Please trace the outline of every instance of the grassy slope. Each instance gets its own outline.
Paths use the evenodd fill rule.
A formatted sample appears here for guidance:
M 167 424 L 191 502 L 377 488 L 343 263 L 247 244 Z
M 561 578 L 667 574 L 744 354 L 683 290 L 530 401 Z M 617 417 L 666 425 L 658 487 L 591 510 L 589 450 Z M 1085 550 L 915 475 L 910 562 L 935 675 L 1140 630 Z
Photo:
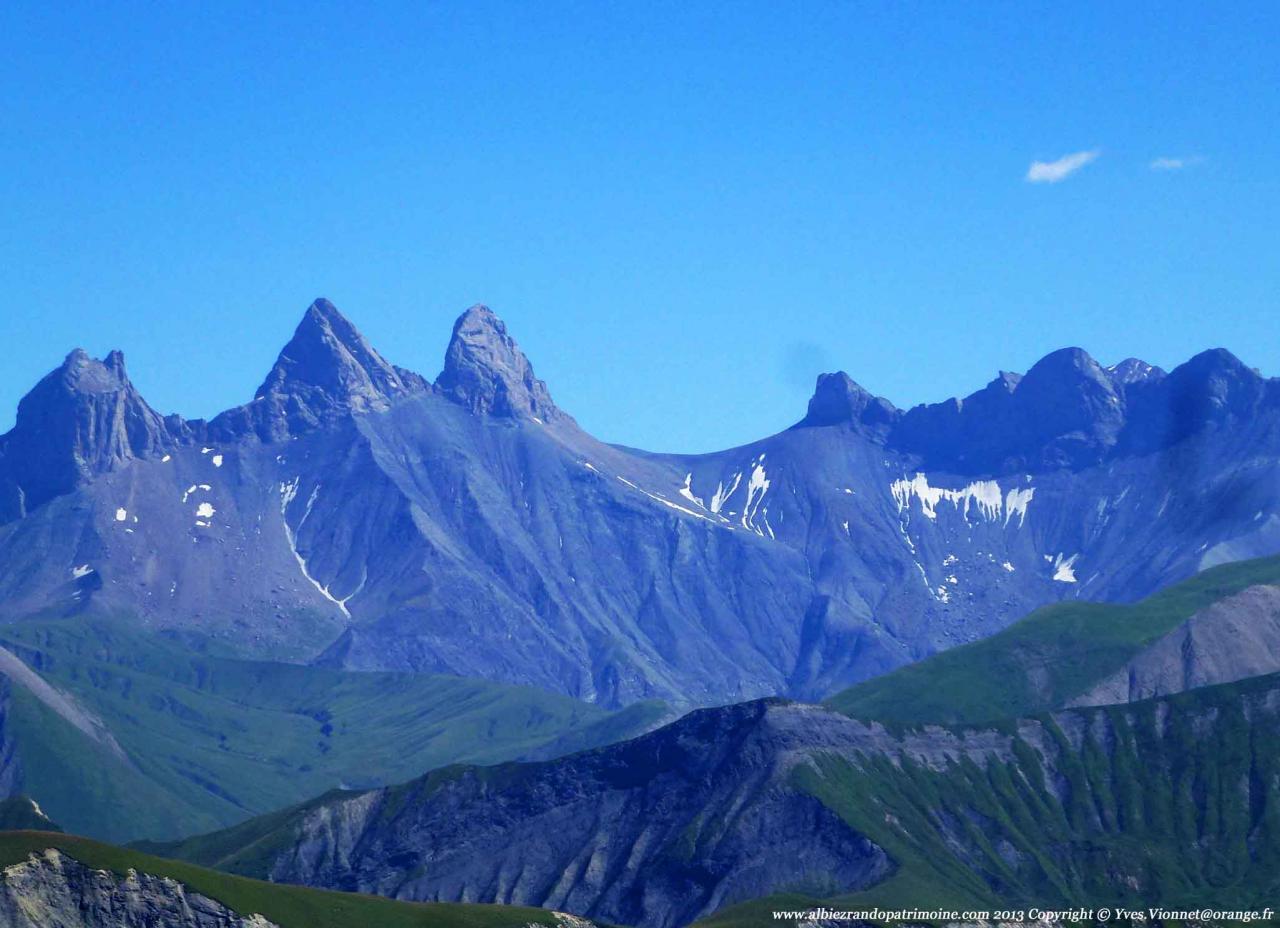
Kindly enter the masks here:
M 1280 558 L 1274 557 L 1218 566 L 1132 605 L 1069 602 L 1042 608 L 994 636 L 948 651 L 841 692 L 827 702 L 834 709 L 859 718 L 906 722 L 975 723 L 1036 713 L 1060 706 L 1119 668 L 1142 649 L 1211 603 L 1254 585 L 1280 583 Z
M 782 894 L 730 907 L 699 923 L 710 928 L 743 928 L 773 924 L 772 911 L 824 905 L 833 909 L 936 907 L 955 909 L 1032 906 L 1079 906 L 1264 908 L 1280 894 L 1280 733 L 1275 706 L 1280 689 L 1280 673 L 1188 692 L 1167 699 L 1070 712 L 1090 722 L 1083 745 L 1073 749 L 1054 716 L 1038 716 L 1063 754 L 1057 770 L 1063 779 L 1051 782 L 1031 746 L 1017 739 L 1013 761 L 981 767 L 965 760 L 940 770 L 907 763 L 899 767 L 884 758 L 822 758 L 815 768 L 798 768 L 794 784 L 817 797 L 889 853 L 899 868 L 891 878 L 865 891 L 824 899 Z
M 53 846 L 89 867 L 123 874 L 129 869 L 174 879 L 243 915 L 258 913 L 284 928 L 518 928 L 530 924 L 556 925 L 554 917 L 546 910 L 524 907 L 446 903 L 404 903 L 366 895 L 324 891 L 257 881 L 104 844 L 89 839 L 46 832 L 21 831 L 0 833 L 0 866 L 8 866 Z
M 20 687 L 13 684 L 6 732 L 18 745 L 25 775 L 23 788 L 68 829 L 116 841 L 170 837 L 216 829 L 342 786 L 367 786 L 403 781 L 435 767 L 455 762 L 492 763 L 543 750 L 548 743 L 597 744 L 635 734 L 654 723 L 665 708 L 647 703 L 614 713 L 545 691 L 437 675 L 351 672 L 199 655 L 113 624 L 80 620 L 0 626 L 0 642 L 103 720 L 133 761 L 125 764 L 62 720 Z

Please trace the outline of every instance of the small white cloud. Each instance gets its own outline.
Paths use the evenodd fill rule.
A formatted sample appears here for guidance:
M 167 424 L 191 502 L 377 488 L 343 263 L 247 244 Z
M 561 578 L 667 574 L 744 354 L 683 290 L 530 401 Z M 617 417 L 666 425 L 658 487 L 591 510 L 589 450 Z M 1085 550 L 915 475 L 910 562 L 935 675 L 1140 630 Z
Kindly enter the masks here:
M 1033 161 L 1026 175 L 1026 181 L 1034 183 L 1056 183 L 1065 179 L 1099 157 L 1101 150 L 1096 149 L 1065 155 L 1051 162 Z
M 1152 160 L 1149 165 L 1152 170 L 1159 171 L 1177 171 L 1197 164 L 1204 160 L 1201 156 L 1181 157 L 1160 156 Z

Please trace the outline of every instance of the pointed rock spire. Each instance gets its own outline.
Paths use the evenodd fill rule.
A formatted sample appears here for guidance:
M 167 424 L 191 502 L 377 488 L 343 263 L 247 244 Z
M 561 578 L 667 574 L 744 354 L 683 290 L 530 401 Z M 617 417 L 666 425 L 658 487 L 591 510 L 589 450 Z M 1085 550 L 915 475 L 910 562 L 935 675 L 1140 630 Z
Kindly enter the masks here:
M 886 399 L 874 396 L 850 378 L 848 373 L 842 372 L 819 374 L 814 393 L 809 402 L 806 416 L 796 427 L 837 425 L 858 423 L 877 431 L 887 430 L 899 415 L 899 411 Z
M 346 317 L 329 300 L 321 298 L 311 304 L 290 341 L 281 352 L 275 364 L 256 394 L 258 398 L 284 394 L 312 395 L 321 394 L 356 411 L 384 408 L 390 399 L 398 395 L 420 391 L 423 378 L 393 366 L 382 357 Z
M 15 427 L 0 439 L 0 522 L 18 518 L 52 498 L 68 492 L 91 477 L 114 469 L 132 459 L 162 453 L 179 443 L 183 426 L 180 420 L 166 421 L 145 402 L 128 378 L 122 353 L 115 351 L 99 362 L 79 348 L 70 353 L 59 367 L 42 379 L 19 403 Z
M 455 323 L 443 370 L 435 385 L 447 396 L 477 413 L 513 417 L 535 417 L 548 421 L 566 417 L 554 404 L 545 384 L 535 377 L 531 364 L 507 331 L 505 324 L 487 306 L 476 305 L 464 312 Z
M 338 415 L 386 410 L 394 399 L 429 389 L 423 377 L 388 363 L 344 315 L 327 299 L 320 298 L 313 302 L 257 392 L 253 403 L 221 415 L 211 424 L 216 433 L 226 428 L 235 433 L 249 425 L 265 441 L 276 441 L 306 431 Z

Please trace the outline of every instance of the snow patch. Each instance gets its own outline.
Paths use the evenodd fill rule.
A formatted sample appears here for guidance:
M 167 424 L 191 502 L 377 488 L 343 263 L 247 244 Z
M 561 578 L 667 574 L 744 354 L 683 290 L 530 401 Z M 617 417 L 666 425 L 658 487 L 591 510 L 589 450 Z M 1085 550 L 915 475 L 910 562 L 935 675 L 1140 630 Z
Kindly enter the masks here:
M 215 454 L 211 460 L 214 466 L 218 468 L 222 467 L 223 461 L 223 454 Z
M 1005 508 L 1004 525 L 1008 525 L 1014 515 L 1018 515 L 1018 525 L 1020 529 L 1024 522 L 1028 506 L 1032 500 L 1035 491 L 1033 487 L 1023 489 L 1011 488 L 1006 495 L 1004 504 Z
M 207 519 L 211 518 L 217 510 L 208 502 L 203 502 L 198 505 L 195 513 L 198 518 Z
M 1006 525 L 1014 512 L 1020 515 L 1020 525 L 1025 516 L 1026 508 L 1034 491 L 1011 491 L 1008 498 L 1003 495 L 997 482 L 993 480 L 974 481 L 959 490 L 931 486 L 926 474 L 918 472 L 909 480 L 905 478 L 894 481 L 890 486 L 890 491 L 897 505 L 899 513 L 908 512 L 913 499 L 918 499 L 924 516 L 936 522 L 938 506 L 945 501 L 961 511 L 967 521 L 972 510 L 985 521 L 999 521 L 1003 517 Z
M 1063 554 L 1058 554 L 1053 561 L 1054 573 L 1052 579 L 1055 581 L 1067 583 L 1076 583 L 1077 581 L 1074 571 L 1074 565 L 1080 555 L 1078 553 L 1068 558 L 1064 558 Z
M 736 471 L 732 478 L 731 484 L 726 488 L 723 482 L 719 483 L 716 491 L 711 500 L 710 507 L 710 511 L 714 513 L 719 514 L 724 505 L 737 489 L 741 480 L 741 473 Z
M 640 487 L 628 479 L 619 475 L 615 475 L 618 480 L 625 485 L 642 493 L 651 499 L 667 507 L 717 525 L 716 521 L 699 512 L 689 509 L 663 497 L 658 494 L 652 493 Z
M 332 595 L 327 586 L 322 584 L 310 574 L 306 562 L 297 549 L 295 532 L 288 523 L 287 509 L 296 497 L 301 477 L 295 477 L 291 482 L 278 484 L 281 497 L 281 515 L 287 542 L 303 576 L 328 600 L 338 607 L 345 617 L 352 618 L 346 603 L 363 588 L 364 580 L 346 597 L 339 599 Z M 297 530 L 300 531 L 311 512 L 320 488 L 318 483 L 308 498 L 302 519 L 298 523 Z
M 114 518 L 118 522 L 125 522 L 129 514 L 125 508 L 117 508 Z
M 94 572 L 94 569 L 87 564 L 72 567 L 71 572 L 72 577 L 78 579 Z
M 706 509 L 703 499 L 695 495 L 692 491 L 691 484 L 692 474 L 687 472 L 684 484 L 678 491 L 681 496 L 698 506 L 699 508 Z
M 746 489 L 747 495 L 742 512 L 741 525 L 761 536 L 767 534 L 773 538 L 773 531 L 767 521 L 767 511 L 762 513 L 761 508 L 771 483 L 763 464 L 766 455 L 762 454 L 754 461 Z

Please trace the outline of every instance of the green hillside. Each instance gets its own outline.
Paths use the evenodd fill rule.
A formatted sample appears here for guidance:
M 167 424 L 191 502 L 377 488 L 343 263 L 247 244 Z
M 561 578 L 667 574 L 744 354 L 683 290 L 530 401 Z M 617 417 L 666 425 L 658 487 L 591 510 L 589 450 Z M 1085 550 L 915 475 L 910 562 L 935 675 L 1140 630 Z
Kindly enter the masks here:
M 1280 885 L 1280 673 L 1123 706 L 1070 710 L 998 727 L 1013 737 L 1011 756 L 979 764 L 965 758 L 934 766 L 883 755 L 821 756 L 793 773 L 794 786 L 815 796 L 888 853 L 898 868 L 889 879 L 864 891 L 821 899 L 799 895 L 777 895 L 730 907 L 699 923 L 707 928 L 745 928 L 777 923 L 771 911 L 824 905 L 830 909 L 907 908 L 1127 907 L 1274 909 Z
M 950 650 L 846 690 L 828 700 L 829 706 L 850 716 L 892 722 L 973 723 L 1032 714 L 1061 706 L 1121 667 L 1140 650 L 1214 602 L 1255 585 L 1280 583 L 1280 558 L 1274 557 L 1218 566 L 1134 604 L 1071 602 L 1044 607 L 991 637 Z
M 257 881 L 160 858 L 84 838 L 46 832 L 0 832 L 0 867 L 18 863 L 32 855 L 53 847 L 91 868 L 111 871 L 122 876 L 130 869 L 158 876 L 169 877 L 243 915 L 258 913 L 283 928 L 496 928 L 522 928 L 527 925 L 557 925 L 554 915 L 546 910 L 527 907 L 449 903 L 405 903 L 367 895 L 326 891 Z
M 19 680 L 0 679 L 0 687 L 8 692 L 3 735 L 15 745 L 23 775 L 21 788 L 67 829 L 114 841 L 171 837 L 217 829 L 339 787 L 361 787 L 403 781 L 435 767 L 456 762 L 490 763 L 542 752 L 559 745 L 588 746 L 627 737 L 652 725 L 666 710 L 659 704 L 641 704 L 615 713 L 541 690 L 438 675 L 355 672 L 201 655 L 113 623 L 69 620 L 0 627 L 0 643 L 105 726 L 124 753 L 68 722 Z

